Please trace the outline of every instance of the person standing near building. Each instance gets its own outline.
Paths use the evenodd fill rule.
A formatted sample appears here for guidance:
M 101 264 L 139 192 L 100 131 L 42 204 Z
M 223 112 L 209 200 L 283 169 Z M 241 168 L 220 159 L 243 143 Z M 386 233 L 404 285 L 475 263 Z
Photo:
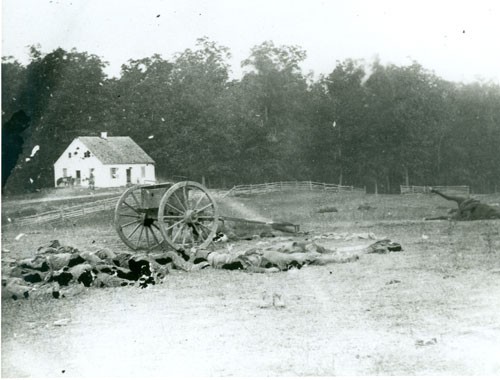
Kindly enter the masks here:
M 89 180 L 89 189 L 94 190 L 95 188 L 95 180 L 93 170 L 92 168 L 90 173 Z

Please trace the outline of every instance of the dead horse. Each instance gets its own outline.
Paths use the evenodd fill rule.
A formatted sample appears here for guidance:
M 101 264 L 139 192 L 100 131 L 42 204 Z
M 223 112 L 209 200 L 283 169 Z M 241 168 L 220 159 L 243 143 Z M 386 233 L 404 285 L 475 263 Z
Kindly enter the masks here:
M 430 191 L 448 200 L 457 202 L 458 206 L 458 209 L 454 211 L 451 215 L 447 216 L 433 217 L 425 218 L 425 220 L 440 220 L 444 219 L 465 220 L 475 220 L 496 219 L 500 219 L 500 209 L 494 207 L 483 203 L 475 199 L 455 196 L 446 195 L 437 190 L 431 189 Z

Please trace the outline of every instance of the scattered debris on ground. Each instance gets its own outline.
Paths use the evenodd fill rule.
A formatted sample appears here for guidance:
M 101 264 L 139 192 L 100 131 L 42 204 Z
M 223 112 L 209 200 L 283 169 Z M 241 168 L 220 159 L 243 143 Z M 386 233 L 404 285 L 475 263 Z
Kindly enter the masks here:
M 266 309 L 269 308 L 273 307 L 279 309 L 285 308 L 286 306 L 284 299 L 282 294 L 278 293 L 275 292 L 271 294 L 266 291 L 264 291 L 261 296 L 261 300 L 258 306 L 260 308 Z
M 387 237 L 377 237 L 374 233 L 368 232 L 370 233 L 353 233 L 346 232 L 342 233 L 327 233 L 319 235 L 315 235 L 312 239 L 315 240 L 322 239 L 326 239 L 341 240 L 348 241 L 358 239 L 384 240 Z
M 402 283 L 401 282 L 400 280 L 396 280 L 394 279 L 389 281 L 385 284 L 388 285 L 390 285 Z
M 320 213 L 325 213 L 338 212 L 338 209 L 336 207 L 332 206 L 324 206 L 322 207 L 321 207 L 315 212 Z
M 370 252 L 366 253 L 370 253 L 385 254 L 391 252 L 398 252 L 403 250 L 401 245 L 399 243 L 393 242 L 389 239 L 384 239 L 378 241 L 370 246 Z
M 368 204 L 363 204 L 358 207 L 358 210 L 363 211 L 368 211 L 376 209 L 377 208 Z
M 422 340 L 417 340 L 415 343 L 416 346 L 428 346 L 437 344 L 437 340 L 436 338 L 432 338 L 432 339 L 426 341 Z
M 64 326 L 69 324 L 70 323 L 70 319 L 69 318 L 65 318 L 65 319 L 58 320 L 53 322 L 53 325 L 58 326 Z

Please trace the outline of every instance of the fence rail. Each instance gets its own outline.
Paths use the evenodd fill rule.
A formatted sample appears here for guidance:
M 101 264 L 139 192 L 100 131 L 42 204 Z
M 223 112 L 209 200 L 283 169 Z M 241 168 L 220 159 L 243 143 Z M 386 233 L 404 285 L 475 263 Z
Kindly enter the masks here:
M 227 190 L 211 189 L 210 192 L 216 196 L 222 198 L 232 195 L 251 194 L 267 193 L 276 191 L 299 190 L 318 190 L 328 192 L 365 192 L 365 189 L 358 188 L 351 186 L 346 186 L 308 181 L 288 181 L 284 182 L 276 182 L 260 184 L 241 185 L 235 186 L 227 192 Z M 101 211 L 110 210 L 114 209 L 120 196 L 118 196 L 79 205 L 41 213 L 34 215 L 14 219 L 12 222 L 17 225 L 24 226 L 47 223 L 68 219 L 81 217 Z
M 20 226 L 26 226 L 41 223 L 47 223 L 67 219 L 79 217 L 105 210 L 109 210 L 114 208 L 120 196 L 109 198 L 76 206 L 64 208 L 57 210 L 45 212 L 30 216 L 14 219 L 13 223 Z
M 352 186 L 345 186 L 309 181 L 283 181 L 281 182 L 276 182 L 259 184 L 239 185 L 235 186 L 222 196 L 223 197 L 246 194 L 254 194 L 293 190 L 317 190 L 329 192 L 365 192 L 365 189 Z
M 430 193 L 431 188 L 447 194 L 454 195 L 470 195 L 470 187 L 465 185 L 457 186 L 405 186 L 401 185 L 400 188 L 401 194 L 425 194 Z

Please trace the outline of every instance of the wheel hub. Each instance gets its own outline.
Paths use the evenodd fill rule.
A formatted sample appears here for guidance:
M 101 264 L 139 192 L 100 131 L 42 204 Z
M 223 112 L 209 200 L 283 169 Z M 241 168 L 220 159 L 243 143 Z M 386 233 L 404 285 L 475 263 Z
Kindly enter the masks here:
M 197 222 L 198 218 L 198 214 L 193 210 L 187 210 L 185 214 L 184 215 L 184 221 L 187 223 L 192 223 Z
M 144 227 L 148 227 L 150 226 L 154 223 L 155 219 L 154 218 L 150 216 L 148 212 L 144 212 L 143 214 L 142 212 L 140 217 L 142 225 L 146 226 Z

